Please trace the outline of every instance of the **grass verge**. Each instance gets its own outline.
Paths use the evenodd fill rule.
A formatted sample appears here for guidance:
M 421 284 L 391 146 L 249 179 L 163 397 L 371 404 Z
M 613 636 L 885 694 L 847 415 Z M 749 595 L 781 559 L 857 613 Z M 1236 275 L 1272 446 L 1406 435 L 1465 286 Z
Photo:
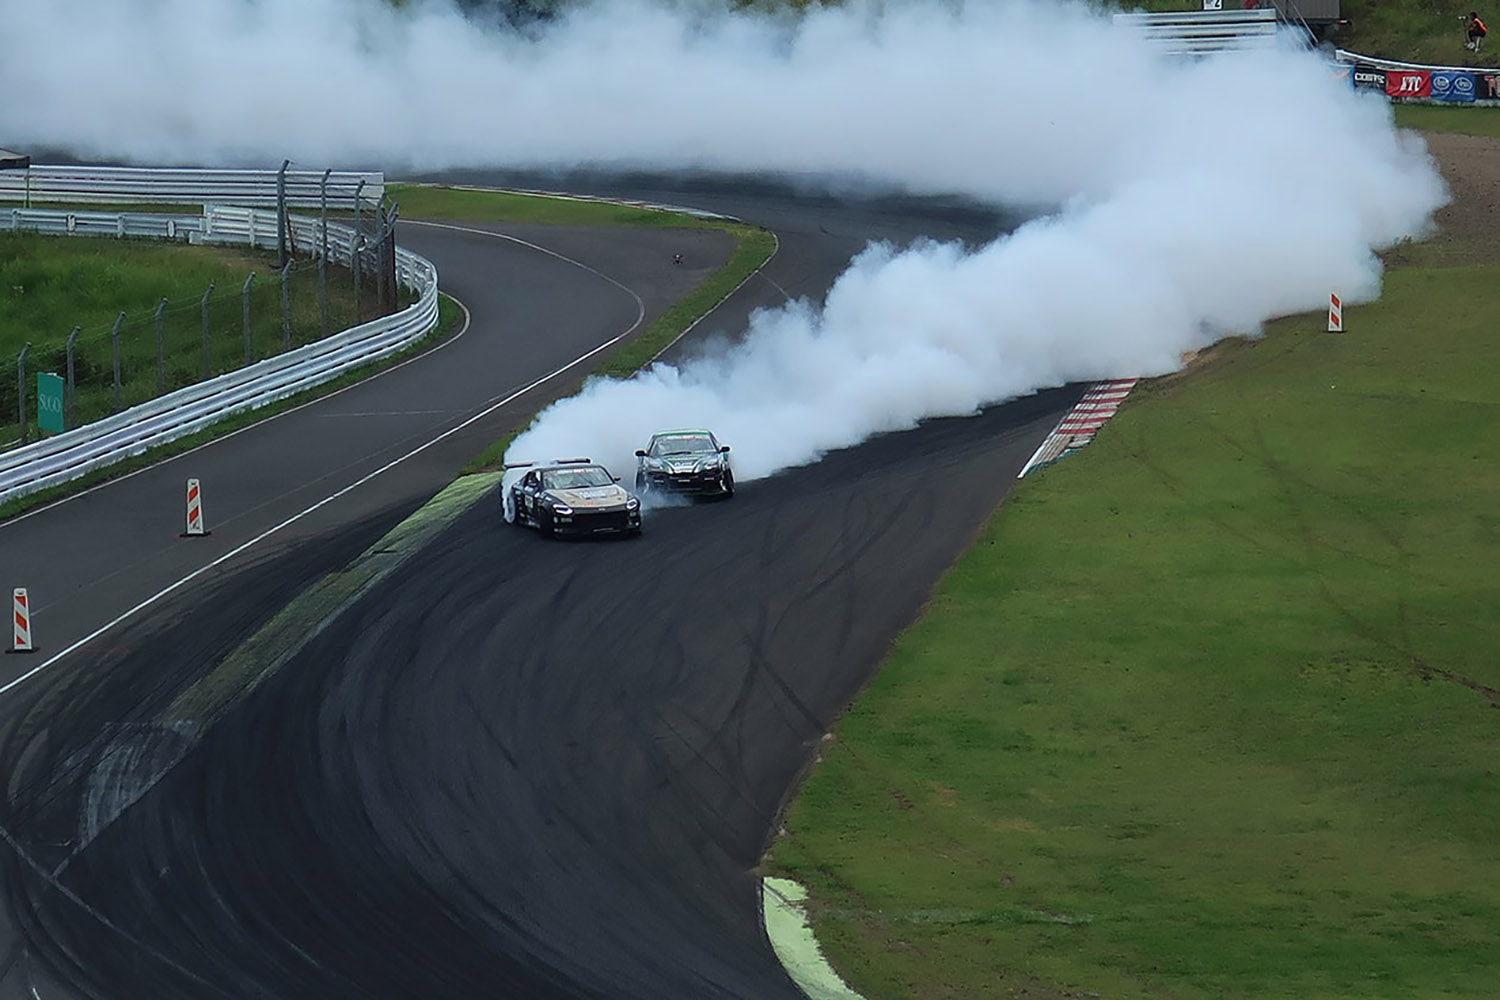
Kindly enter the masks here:
M 439 326 L 424 339 L 389 357 L 351 371 L 318 387 L 258 409 L 238 413 L 196 433 L 152 449 L 146 453 L 95 471 L 70 482 L 5 502 L 0 504 L 0 523 L 110 480 L 115 479 L 236 432 L 276 415 L 329 395 L 390 368 L 418 353 L 430 349 L 460 329 L 463 319 L 463 309 L 447 295 L 439 295 Z
M 1350 334 L 1321 334 L 1322 315 L 1275 322 L 1263 341 L 1222 344 L 1190 375 L 1148 383 L 1091 447 L 1021 483 L 845 718 L 787 817 L 771 863 L 811 888 L 817 934 L 837 968 L 869 999 L 1000 997 L 1329 997 L 1490 996 L 1500 976 L 1500 847 L 1491 827 L 1500 793 L 1495 754 L 1500 698 L 1500 575 L 1500 422 L 1500 303 L 1471 294 L 1500 278 L 1497 267 L 1391 271 L 1380 303 L 1347 311 Z
M 570 225 L 627 225 L 676 226 L 692 228 L 720 228 L 718 220 L 707 220 L 688 214 L 579 198 L 554 197 L 485 189 L 474 189 L 411 184 L 394 184 L 387 187 L 388 196 L 398 204 L 402 218 Z
M 1396 124 L 1403 128 L 1432 132 L 1446 132 L 1478 136 L 1500 137 L 1500 108 L 1446 107 L 1427 105 L 1396 104 L 1394 109 Z

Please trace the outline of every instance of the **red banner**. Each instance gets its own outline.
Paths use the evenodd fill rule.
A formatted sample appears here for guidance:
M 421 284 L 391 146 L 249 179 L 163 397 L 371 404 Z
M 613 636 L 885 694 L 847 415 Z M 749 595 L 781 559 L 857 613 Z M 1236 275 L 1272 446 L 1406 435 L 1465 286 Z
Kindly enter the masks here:
M 1388 70 L 1386 74 L 1386 94 L 1391 97 L 1418 98 L 1427 98 L 1431 96 L 1431 71 L 1412 71 Z

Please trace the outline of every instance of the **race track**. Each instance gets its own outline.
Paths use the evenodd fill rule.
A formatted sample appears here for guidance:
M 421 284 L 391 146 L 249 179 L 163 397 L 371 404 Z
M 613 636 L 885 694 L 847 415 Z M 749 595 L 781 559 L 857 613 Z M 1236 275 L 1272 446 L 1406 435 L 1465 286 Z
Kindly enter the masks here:
M 91 995 L 109 997 L 799 997 L 762 937 L 755 867 L 781 800 L 823 733 L 1012 483 L 1022 462 L 1080 392 L 1076 386 L 882 438 L 742 489 L 734 500 L 652 512 L 641 540 L 599 544 L 548 541 L 504 524 L 493 502 L 472 509 L 204 732 L 162 725 L 178 692 L 224 658 L 295 593 L 356 554 L 413 506 L 413 492 L 373 495 L 284 545 L 255 552 L 197 592 L 175 594 L 0 700 L 8 790 L 4 821 L 31 863 L 9 858 L 10 952 L 0 996 Z M 910 200 L 876 206 L 732 187 L 656 196 L 768 221 L 782 238 L 779 256 L 696 335 L 736 331 L 751 308 L 797 294 L 820 295 L 867 233 L 904 240 L 923 232 L 980 240 L 998 225 L 994 215 Z M 439 256 L 424 240 L 475 239 L 439 267 L 445 281 L 484 283 L 493 239 L 433 229 L 402 234 L 417 251 Z M 123 774 L 148 774 L 174 738 L 199 742 L 123 812 L 99 798 Z M 530 233 L 615 276 L 591 232 Z M 546 325 L 548 286 L 536 285 L 529 300 L 494 307 L 534 310 Z M 649 253 L 634 259 L 639 272 L 661 267 Z M 625 285 L 653 288 L 643 273 Z

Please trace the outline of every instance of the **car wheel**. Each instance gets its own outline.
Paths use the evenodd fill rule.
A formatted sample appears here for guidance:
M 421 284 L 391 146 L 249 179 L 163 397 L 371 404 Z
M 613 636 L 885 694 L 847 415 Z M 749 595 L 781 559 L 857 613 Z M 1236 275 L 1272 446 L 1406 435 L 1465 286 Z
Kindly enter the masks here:
M 555 536 L 557 532 L 555 516 L 549 512 L 545 515 L 541 514 L 537 514 L 537 526 L 540 532 L 545 536 L 551 537 Z
M 722 493 L 726 498 L 734 496 L 735 486 L 734 479 L 732 471 L 725 469 L 721 483 Z
M 647 493 L 650 489 L 650 479 L 643 474 L 638 472 L 635 479 L 635 489 L 637 494 L 640 495 Z

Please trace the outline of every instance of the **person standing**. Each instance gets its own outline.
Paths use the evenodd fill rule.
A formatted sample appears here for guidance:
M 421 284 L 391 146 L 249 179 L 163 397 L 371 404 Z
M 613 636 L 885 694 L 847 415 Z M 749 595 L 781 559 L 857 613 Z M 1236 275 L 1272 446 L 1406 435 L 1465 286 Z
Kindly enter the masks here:
M 1467 36 L 1469 40 L 1465 47 L 1475 52 L 1480 51 L 1483 39 L 1487 34 L 1487 27 L 1476 11 L 1470 11 L 1467 23 Z

